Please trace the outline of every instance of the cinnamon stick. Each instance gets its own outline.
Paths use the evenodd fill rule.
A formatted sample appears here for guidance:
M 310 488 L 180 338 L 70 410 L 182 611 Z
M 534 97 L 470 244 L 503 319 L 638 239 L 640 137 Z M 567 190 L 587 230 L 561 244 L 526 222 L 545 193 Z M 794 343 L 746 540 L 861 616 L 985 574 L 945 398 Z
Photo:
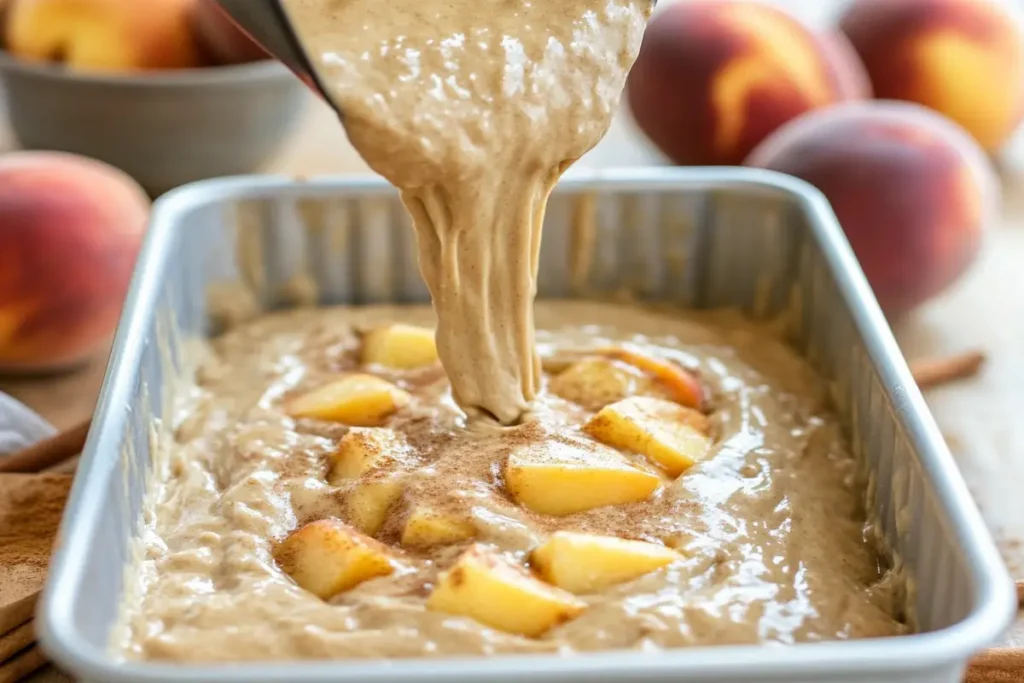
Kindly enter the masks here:
M 34 620 L 29 620 L 5 634 L 0 635 L 0 663 L 5 662 L 17 653 L 35 643 Z
M 933 388 L 959 379 L 963 379 L 977 374 L 986 359 L 985 353 L 975 350 L 949 356 L 911 361 L 910 366 L 913 377 L 921 389 Z
M 57 465 L 79 454 L 84 447 L 85 441 L 89 431 L 91 421 L 86 421 L 18 452 L 0 459 L 0 473 L 28 473 L 37 472 Z
M 24 650 L 5 662 L 0 663 L 0 683 L 15 683 L 22 680 L 30 674 L 36 671 L 46 664 L 45 656 L 38 646 L 33 646 Z

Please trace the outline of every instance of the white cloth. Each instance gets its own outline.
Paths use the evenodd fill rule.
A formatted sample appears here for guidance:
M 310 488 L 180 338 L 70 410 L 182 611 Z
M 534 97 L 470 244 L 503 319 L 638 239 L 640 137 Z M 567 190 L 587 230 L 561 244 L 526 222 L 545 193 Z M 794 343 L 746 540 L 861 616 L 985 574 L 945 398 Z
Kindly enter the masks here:
M 0 456 L 15 452 L 31 445 L 56 433 L 56 429 L 37 413 L 7 394 L 0 392 Z

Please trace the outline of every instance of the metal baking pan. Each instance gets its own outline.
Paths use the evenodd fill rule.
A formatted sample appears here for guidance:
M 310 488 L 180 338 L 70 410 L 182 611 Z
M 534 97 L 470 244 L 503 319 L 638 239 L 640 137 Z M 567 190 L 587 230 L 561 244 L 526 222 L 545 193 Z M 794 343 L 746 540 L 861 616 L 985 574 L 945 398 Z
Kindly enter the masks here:
M 419 661 L 328 661 L 215 666 L 122 662 L 108 649 L 108 638 L 118 610 L 150 463 L 151 434 L 170 412 L 175 377 L 182 372 L 181 340 L 214 333 L 217 316 L 207 293 L 220 285 L 251 293 L 253 303 L 267 309 L 303 303 L 364 303 L 425 301 L 427 295 L 416 268 L 413 236 L 393 188 L 376 179 L 299 182 L 271 177 L 210 180 L 178 189 L 158 201 L 116 339 L 91 432 L 71 494 L 39 616 L 41 644 L 59 665 L 84 680 L 106 683 L 212 681 L 239 683 L 441 682 L 667 681 L 851 683 L 953 683 L 960 680 L 970 655 L 994 641 L 1008 627 L 1016 606 L 1012 583 L 827 202 L 811 187 L 788 177 L 757 170 L 637 169 L 567 175 L 553 195 L 546 220 L 539 286 L 540 297 L 604 296 L 627 289 L 639 297 L 693 307 L 740 307 L 752 318 L 782 317 L 787 337 L 831 383 L 837 408 L 870 475 L 868 500 L 882 530 L 909 572 L 918 634 L 903 637 L 776 647 L 739 646 L 681 649 L 657 654 L 624 651 L 566 657 L 525 656 Z M 566 263 L 579 211 L 595 211 L 599 227 L 586 271 Z

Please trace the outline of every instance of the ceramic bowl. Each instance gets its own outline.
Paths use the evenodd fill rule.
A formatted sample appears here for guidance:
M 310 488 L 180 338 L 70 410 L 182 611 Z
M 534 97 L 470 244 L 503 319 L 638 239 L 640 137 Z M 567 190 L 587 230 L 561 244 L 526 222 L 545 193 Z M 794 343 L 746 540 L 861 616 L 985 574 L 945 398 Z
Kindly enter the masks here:
M 57 65 L 26 62 L 0 51 L 0 77 L 5 87 L 10 126 L 21 148 L 65 151 L 100 159 L 128 172 L 154 196 L 188 182 L 222 176 L 259 172 L 282 144 L 297 121 L 309 94 L 305 86 L 281 64 L 270 60 L 237 65 L 129 74 L 91 74 L 72 72 Z

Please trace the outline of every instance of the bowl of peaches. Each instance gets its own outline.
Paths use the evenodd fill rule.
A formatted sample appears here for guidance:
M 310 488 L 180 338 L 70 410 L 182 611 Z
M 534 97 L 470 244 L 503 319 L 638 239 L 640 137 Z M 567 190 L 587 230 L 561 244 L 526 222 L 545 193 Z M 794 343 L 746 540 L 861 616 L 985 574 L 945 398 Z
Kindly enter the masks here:
M 69 152 L 98 159 L 128 172 L 153 196 L 185 183 L 206 178 L 255 172 L 264 167 L 296 123 L 307 95 L 304 86 L 228 20 L 213 0 L 0 0 L 0 71 L 11 129 L 22 148 Z

